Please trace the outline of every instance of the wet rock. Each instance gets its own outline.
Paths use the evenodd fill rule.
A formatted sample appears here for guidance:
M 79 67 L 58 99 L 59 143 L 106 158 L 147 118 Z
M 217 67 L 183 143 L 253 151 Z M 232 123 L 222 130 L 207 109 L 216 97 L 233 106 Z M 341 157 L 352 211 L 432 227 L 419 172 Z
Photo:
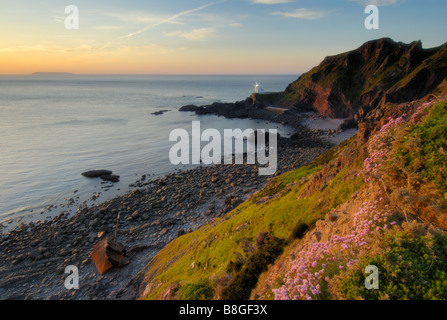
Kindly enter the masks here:
M 180 111 L 192 111 L 194 112 L 198 110 L 199 108 L 198 106 L 194 105 L 184 105 L 186 106 L 182 106 L 179 110 Z
M 242 199 L 238 198 L 235 198 L 231 200 L 231 204 L 233 207 L 234 208 L 238 207 L 238 206 L 244 202 Z
M 180 237 L 186 233 L 184 229 L 179 229 L 177 232 L 176 237 Z
M 153 115 L 161 115 L 166 112 L 171 111 L 169 110 L 161 110 L 151 113 Z
M 131 215 L 133 219 L 136 219 L 139 215 L 139 211 L 137 210 L 135 211 L 131 214 Z
M 89 178 L 96 178 L 98 177 L 111 175 L 114 172 L 107 170 L 90 170 L 92 171 L 83 172 L 82 175 Z

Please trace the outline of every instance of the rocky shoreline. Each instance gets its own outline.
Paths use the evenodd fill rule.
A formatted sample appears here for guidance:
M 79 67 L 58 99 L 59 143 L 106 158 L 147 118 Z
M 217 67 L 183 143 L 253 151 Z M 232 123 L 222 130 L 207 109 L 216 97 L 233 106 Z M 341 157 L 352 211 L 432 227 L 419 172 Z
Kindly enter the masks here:
M 226 165 L 200 166 L 187 171 L 178 171 L 154 180 L 141 179 L 134 184 L 139 189 L 92 207 L 80 207 L 76 215 L 62 214 L 51 220 L 20 225 L 0 237 L 0 299 L 136 299 L 139 281 L 138 276 L 153 256 L 169 242 L 185 233 L 193 231 L 230 211 L 259 189 L 263 187 L 270 177 L 258 175 L 256 165 Z M 303 127 L 294 120 L 295 116 L 286 115 L 269 120 L 294 126 L 298 131 L 290 138 L 278 138 L 278 174 L 306 164 L 326 152 L 332 145 L 320 139 L 321 132 Z M 104 237 L 113 237 L 118 212 L 120 216 L 117 240 L 126 246 L 129 253 L 128 264 L 120 268 L 114 268 L 102 276 L 98 273 L 90 256 L 93 246 Z M 79 269 L 79 290 L 67 290 L 64 285 L 65 280 L 69 274 L 65 274 L 65 268 L 71 264 Z
M 301 122 L 305 117 L 303 110 L 299 110 L 295 108 L 288 109 L 280 113 L 276 113 L 268 110 L 267 106 L 263 104 L 254 103 L 252 98 L 248 98 L 245 100 L 239 101 L 232 103 L 226 103 L 216 102 L 210 105 L 197 106 L 193 105 L 187 105 L 180 108 L 179 111 L 184 112 L 194 112 L 199 115 L 207 115 L 211 114 L 231 119 L 232 118 L 246 118 L 257 119 L 279 123 L 297 128 L 302 127 Z
M 279 123 L 283 125 L 293 127 L 296 131 L 295 135 L 300 134 L 302 140 L 304 135 L 311 137 L 316 135 L 321 137 L 332 138 L 336 135 L 346 130 L 353 129 L 357 129 L 357 121 L 352 118 L 341 119 L 339 126 L 328 130 L 311 129 L 307 126 L 302 126 L 306 121 L 320 119 L 326 119 L 313 109 L 308 107 L 291 107 L 283 108 L 270 105 L 270 101 L 265 99 L 262 94 L 252 94 L 250 98 L 232 103 L 228 103 L 216 102 L 212 104 L 199 106 L 193 105 L 185 105 L 178 110 L 184 112 L 193 112 L 199 115 L 213 115 L 222 116 L 229 119 L 236 118 L 245 118 L 256 119 Z M 270 95 L 278 95 L 281 93 L 271 93 Z

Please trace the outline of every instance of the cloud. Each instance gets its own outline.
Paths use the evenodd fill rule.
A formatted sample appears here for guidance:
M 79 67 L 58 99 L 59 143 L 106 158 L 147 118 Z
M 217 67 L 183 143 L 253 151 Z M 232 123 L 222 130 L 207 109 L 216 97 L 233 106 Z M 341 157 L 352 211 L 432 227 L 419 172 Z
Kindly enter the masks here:
M 313 20 L 318 19 L 324 17 L 327 13 L 328 12 L 322 10 L 316 9 L 312 9 L 300 8 L 302 9 L 297 9 L 290 12 L 279 12 L 279 11 L 271 13 L 274 15 L 281 15 L 287 18 L 293 18 L 302 19 Z
M 269 5 L 280 4 L 293 2 L 293 0 L 251 0 L 252 3 L 261 4 L 265 4 Z
M 380 6 L 385 6 L 394 5 L 399 3 L 403 1 L 404 0 L 350 0 L 348 1 L 355 2 L 356 2 L 363 6 L 371 5 Z
M 161 25 L 170 23 L 171 24 L 179 24 L 179 23 L 178 19 L 183 16 L 189 15 L 200 11 L 223 1 L 217 1 L 219 2 L 215 2 L 203 5 L 197 8 L 192 9 L 183 11 L 167 18 L 162 19 L 143 28 L 137 31 L 130 33 L 127 35 L 120 37 L 121 38 L 129 39 L 135 36 L 153 28 Z
M 62 23 L 65 21 L 66 17 L 62 16 L 52 16 L 52 17 L 55 22 Z
M 127 45 L 123 44 L 119 45 L 115 45 L 109 42 L 104 45 L 99 45 L 95 46 L 93 51 L 89 55 L 108 56 L 127 55 L 130 53 L 134 54 L 155 55 L 166 55 L 188 50 L 188 47 L 179 47 L 165 46 L 154 43 L 138 45 Z
M 217 30 L 214 28 L 200 28 L 198 29 L 194 29 L 190 31 L 178 31 L 167 33 L 163 33 L 167 36 L 172 37 L 178 36 L 184 38 L 191 41 L 203 41 L 207 40 L 211 38 L 216 34 Z
M 114 30 L 120 29 L 124 28 L 120 26 L 104 25 L 102 26 L 96 26 L 95 28 L 99 30 Z
M 243 26 L 242 23 L 232 23 L 227 26 L 229 26 L 235 28 L 242 27 Z
M 79 53 L 98 54 L 102 55 L 106 54 L 117 54 L 131 51 L 136 52 L 140 51 L 146 53 L 164 55 L 186 50 L 186 47 L 168 47 L 159 45 L 154 43 L 146 45 L 139 45 L 129 46 L 123 45 L 115 46 L 110 42 L 100 46 L 96 45 L 80 44 L 75 46 L 71 46 L 54 45 L 46 43 L 40 43 L 29 45 L 22 45 L 11 47 L 0 48 L 0 53 L 40 52 L 53 53 L 61 53 L 66 54 L 75 52 Z
M 109 12 L 104 14 L 105 16 L 117 19 L 122 22 L 123 22 L 127 25 L 143 25 L 164 23 L 177 24 L 182 24 L 181 22 L 173 20 L 168 19 L 172 16 L 166 15 L 156 15 L 143 12 Z
M 133 51 L 143 51 L 144 53 L 157 54 L 161 55 L 174 53 L 181 50 L 185 50 L 185 48 L 172 48 L 161 46 L 157 44 L 153 43 L 154 44 L 135 46 L 120 46 L 116 48 L 115 47 L 115 51 L 122 51 L 126 52 Z

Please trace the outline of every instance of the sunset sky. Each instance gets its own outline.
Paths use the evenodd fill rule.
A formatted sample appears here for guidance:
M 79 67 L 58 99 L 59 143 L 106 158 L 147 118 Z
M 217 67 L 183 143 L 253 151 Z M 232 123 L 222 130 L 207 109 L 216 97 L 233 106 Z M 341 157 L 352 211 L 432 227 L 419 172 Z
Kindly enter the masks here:
M 195 0 L 131 1 L 37 0 L 0 0 L 0 74 L 27 74 L 39 71 L 67 72 L 91 74 L 299 74 L 316 65 L 326 56 L 357 48 L 366 41 L 383 37 L 390 37 L 397 41 L 409 42 L 421 39 L 425 48 L 439 46 L 447 41 L 447 1 L 441 0 L 239 0 L 203 1 Z M 380 10 L 380 30 L 367 30 L 363 24 L 368 15 L 363 12 L 367 4 L 376 4 Z M 69 5 L 76 5 L 79 10 L 79 30 L 67 30 L 64 23 L 67 15 L 64 8 Z

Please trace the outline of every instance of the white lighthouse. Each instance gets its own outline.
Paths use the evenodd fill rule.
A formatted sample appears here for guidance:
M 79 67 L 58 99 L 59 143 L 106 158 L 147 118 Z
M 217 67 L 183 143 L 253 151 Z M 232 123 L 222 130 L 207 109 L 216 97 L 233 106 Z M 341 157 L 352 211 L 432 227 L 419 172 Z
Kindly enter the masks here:
M 260 85 L 260 83 L 256 81 L 255 84 L 254 89 L 254 93 L 263 93 L 264 91 L 264 90 Z

